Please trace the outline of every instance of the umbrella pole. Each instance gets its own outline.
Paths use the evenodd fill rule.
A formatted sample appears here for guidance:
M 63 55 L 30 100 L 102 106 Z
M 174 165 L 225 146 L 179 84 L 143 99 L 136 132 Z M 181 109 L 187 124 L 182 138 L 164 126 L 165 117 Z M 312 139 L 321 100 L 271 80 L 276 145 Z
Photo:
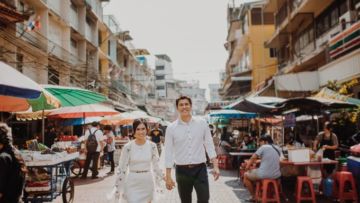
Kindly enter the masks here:
M 45 123 L 44 118 L 44 108 L 42 111 L 42 143 L 44 143 L 44 127 Z
M 85 112 L 83 112 L 83 121 L 84 119 L 83 124 L 83 135 L 85 135 L 85 129 L 86 125 L 85 118 Z

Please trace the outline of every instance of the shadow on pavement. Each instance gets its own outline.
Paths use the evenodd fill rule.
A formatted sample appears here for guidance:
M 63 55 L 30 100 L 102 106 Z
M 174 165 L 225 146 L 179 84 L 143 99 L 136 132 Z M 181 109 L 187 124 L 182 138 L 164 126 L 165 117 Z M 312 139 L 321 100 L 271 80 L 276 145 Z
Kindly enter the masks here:
M 92 184 L 103 181 L 106 177 L 106 176 L 104 177 L 100 177 L 96 179 L 92 179 L 91 177 L 85 178 L 87 179 L 83 179 L 77 178 L 73 179 L 74 183 L 75 186 L 80 185 L 85 185 Z

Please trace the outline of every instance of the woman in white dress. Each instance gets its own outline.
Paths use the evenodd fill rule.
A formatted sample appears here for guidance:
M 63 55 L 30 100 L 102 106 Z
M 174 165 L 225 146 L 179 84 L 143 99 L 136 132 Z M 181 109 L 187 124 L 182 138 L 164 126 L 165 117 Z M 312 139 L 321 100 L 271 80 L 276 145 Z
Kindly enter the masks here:
M 115 198 L 117 202 L 121 199 L 129 203 L 148 203 L 153 201 L 156 186 L 160 188 L 160 184 L 163 179 L 163 174 L 159 167 L 159 156 L 156 144 L 146 139 L 147 131 L 147 123 L 137 118 L 133 123 L 134 135 L 135 139 L 131 141 L 123 147 L 119 162 L 119 166 L 117 171 L 116 188 Z M 155 181 L 156 185 L 154 183 L 154 177 Z

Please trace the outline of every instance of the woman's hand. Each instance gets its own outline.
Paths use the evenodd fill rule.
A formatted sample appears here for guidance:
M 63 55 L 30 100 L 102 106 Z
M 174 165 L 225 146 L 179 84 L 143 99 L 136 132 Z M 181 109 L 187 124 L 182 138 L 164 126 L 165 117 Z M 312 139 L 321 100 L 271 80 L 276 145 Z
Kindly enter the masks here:
M 172 190 L 175 186 L 175 182 L 173 181 L 171 177 L 165 177 L 166 187 L 168 190 Z

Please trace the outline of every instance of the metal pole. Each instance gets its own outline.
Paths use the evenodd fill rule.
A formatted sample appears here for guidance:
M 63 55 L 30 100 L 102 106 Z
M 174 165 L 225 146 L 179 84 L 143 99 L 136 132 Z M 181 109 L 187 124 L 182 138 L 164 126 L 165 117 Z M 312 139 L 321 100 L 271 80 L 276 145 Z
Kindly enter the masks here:
M 44 109 L 43 107 L 42 114 L 42 143 L 46 143 L 44 141 L 45 134 L 44 136 L 44 130 L 45 126 L 44 128 L 45 123 L 44 116 Z

